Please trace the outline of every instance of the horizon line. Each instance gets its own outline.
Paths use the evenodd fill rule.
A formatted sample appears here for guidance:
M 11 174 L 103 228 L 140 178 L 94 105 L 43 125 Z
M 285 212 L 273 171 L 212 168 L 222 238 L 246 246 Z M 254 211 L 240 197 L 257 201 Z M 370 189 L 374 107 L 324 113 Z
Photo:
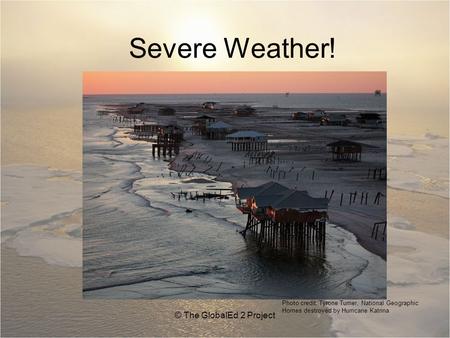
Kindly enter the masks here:
M 252 95 L 259 94 L 257 95 L 269 94 L 273 94 L 284 95 L 287 93 L 290 95 L 295 94 L 293 95 L 300 94 L 374 94 L 375 90 L 371 92 L 248 92 L 244 93 L 240 92 L 221 92 L 199 93 L 184 93 L 186 92 L 180 93 L 91 93 L 93 94 L 87 93 L 83 93 L 82 96 L 102 96 L 123 95 L 224 95 L 222 94 L 229 95 Z M 387 92 L 382 91 L 381 94 L 387 95 Z

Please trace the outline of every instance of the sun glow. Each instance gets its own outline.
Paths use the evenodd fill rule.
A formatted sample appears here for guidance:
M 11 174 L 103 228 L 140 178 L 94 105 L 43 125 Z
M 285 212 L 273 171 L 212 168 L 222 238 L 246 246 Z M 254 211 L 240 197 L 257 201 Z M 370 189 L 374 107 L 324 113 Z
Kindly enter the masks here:
M 169 35 L 172 41 L 179 43 L 186 42 L 192 44 L 196 42 L 205 44 L 206 43 L 214 43 L 215 45 L 219 45 L 224 35 L 224 33 L 217 16 L 205 11 L 198 12 L 185 13 L 181 16 L 172 18 L 176 24 Z M 209 59 L 202 56 L 198 57 L 197 60 L 193 59 L 177 60 L 176 62 L 185 69 L 194 70 L 218 69 L 216 68 L 224 65 L 224 59 L 219 52 L 216 57 Z M 198 62 L 199 58 L 202 62 Z
M 217 38 L 222 36 L 218 26 L 218 23 L 205 13 L 193 13 L 186 17 L 181 17 L 176 26 L 176 30 L 172 32 L 174 41 L 179 42 L 190 42 L 188 43 L 199 42 L 205 43 L 210 42 L 215 42 Z

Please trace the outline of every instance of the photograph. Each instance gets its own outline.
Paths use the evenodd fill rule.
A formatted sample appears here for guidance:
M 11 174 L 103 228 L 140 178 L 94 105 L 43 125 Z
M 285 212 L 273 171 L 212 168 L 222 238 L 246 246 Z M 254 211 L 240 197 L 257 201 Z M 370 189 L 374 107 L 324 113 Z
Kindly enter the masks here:
M 387 127 L 386 72 L 84 72 L 83 81 L 83 298 L 99 299 L 386 299 L 386 251 L 388 240 L 386 231 Z

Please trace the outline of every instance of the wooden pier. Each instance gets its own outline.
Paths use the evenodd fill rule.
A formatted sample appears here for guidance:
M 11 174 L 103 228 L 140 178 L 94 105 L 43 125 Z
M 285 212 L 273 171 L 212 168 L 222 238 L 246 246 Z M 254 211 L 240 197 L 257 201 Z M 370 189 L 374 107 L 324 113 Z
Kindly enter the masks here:
M 182 191 L 182 190 L 175 194 L 176 193 L 171 193 L 173 199 L 178 199 L 179 202 L 182 199 L 187 200 L 200 201 L 198 200 L 203 201 L 203 203 L 207 200 L 212 200 L 210 199 L 219 200 L 224 200 L 222 199 L 228 200 L 233 195 L 229 193 L 222 193 L 223 190 L 227 191 L 231 189 L 213 189 L 219 191 L 218 193 L 214 191 L 215 192 L 202 192 L 194 191 L 196 192 L 188 191 Z

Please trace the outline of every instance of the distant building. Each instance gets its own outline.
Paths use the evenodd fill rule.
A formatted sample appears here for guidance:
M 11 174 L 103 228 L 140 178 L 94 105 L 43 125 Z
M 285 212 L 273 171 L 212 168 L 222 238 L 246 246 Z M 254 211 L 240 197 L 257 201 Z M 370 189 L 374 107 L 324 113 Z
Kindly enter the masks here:
M 227 135 L 226 136 L 227 143 L 231 143 L 233 151 L 246 151 L 263 150 L 267 150 L 268 146 L 268 139 L 266 135 L 259 132 L 249 130 L 251 131 L 240 131 Z
M 291 117 L 294 120 L 303 120 L 315 122 L 319 122 L 325 115 L 326 117 L 326 113 L 324 110 L 318 109 L 313 111 L 307 112 L 300 111 L 298 112 L 294 112 Z
M 144 106 L 145 104 L 141 102 L 133 107 L 128 108 L 127 111 L 130 114 L 142 114 L 146 111 L 145 110 Z
M 207 128 L 210 124 L 215 122 L 215 118 L 211 116 L 207 115 L 202 115 L 194 118 L 194 123 L 192 127 L 193 132 L 197 134 L 198 135 L 206 135 L 207 129 Z
M 130 114 L 143 114 L 145 111 L 145 109 L 140 107 L 131 107 L 127 109 L 127 112 Z
M 308 120 L 311 121 L 319 122 L 325 115 L 326 117 L 326 113 L 324 110 L 320 109 L 317 109 L 310 112 L 309 112 L 308 116 Z
M 356 120 L 359 126 L 363 128 L 379 128 L 383 127 L 383 122 L 379 113 L 360 113 L 356 118 Z
M 300 111 L 299 112 L 295 112 L 291 114 L 293 115 L 290 117 L 294 120 L 307 120 L 308 114 L 308 113 Z
M 327 144 L 328 149 L 329 148 L 332 155 L 332 161 L 361 161 L 362 144 L 356 142 L 345 140 L 341 140 Z
M 148 140 L 152 139 L 156 136 L 161 135 L 167 135 L 165 134 L 171 135 L 171 139 L 180 142 L 183 140 L 183 136 L 184 134 L 183 129 L 179 127 L 175 124 L 167 124 L 145 123 L 140 124 L 134 124 L 133 129 L 132 138 L 135 139 Z
M 247 105 L 243 105 L 243 106 L 236 107 L 233 114 L 236 116 L 242 116 L 240 117 L 246 116 L 250 116 L 255 114 L 256 110 L 252 107 Z
M 209 124 L 206 128 L 206 136 L 208 139 L 215 140 L 221 140 L 225 139 L 226 135 L 230 133 L 233 129 L 231 125 L 221 121 L 220 121 Z
M 216 106 L 217 103 L 212 101 L 209 101 L 202 103 L 202 108 L 206 110 L 214 110 Z
M 207 115 L 202 115 L 194 118 L 195 121 L 206 125 L 207 124 L 214 122 L 215 122 L 215 118 L 211 116 Z
M 334 114 L 330 114 L 325 116 L 321 118 L 320 123 L 322 125 L 347 126 L 350 122 L 350 121 L 346 116 L 345 114 L 340 114 L 336 113 Z
M 171 116 L 175 115 L 176 110 L 174 108 L 168 107 L 163 107 L 159 109 L 158 114 L 162 116 Z

